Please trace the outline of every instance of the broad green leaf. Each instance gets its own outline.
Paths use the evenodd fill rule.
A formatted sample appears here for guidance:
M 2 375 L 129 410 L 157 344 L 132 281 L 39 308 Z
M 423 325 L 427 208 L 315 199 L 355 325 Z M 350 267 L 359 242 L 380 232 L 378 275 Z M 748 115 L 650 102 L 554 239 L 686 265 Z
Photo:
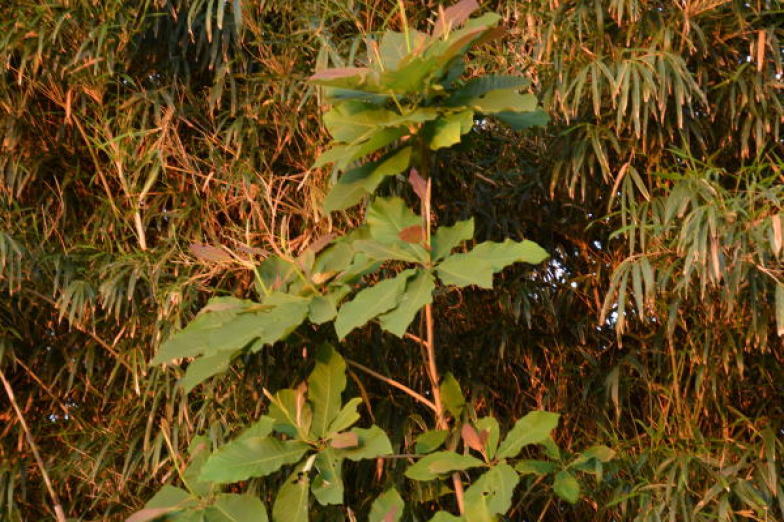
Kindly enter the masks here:
M 441 260 L 450 254 L 452 250 L 465 241 L 472 239 L 474 234 L 474 221 L 471 217 L 469 220 L 460 221 L 451 226 L 447 226 L 438 227 L 431 239 L 431 257 L 435 260 Z
M 412 51 L 420 47 L 427 40 L 427 35 L 418 31 L 409 28 L 408 34 L 389 30 L 385 31 L 382 36 L 379 46 L 379 53 L 384 70 L 394 70 L 398 68 L 402 60 L 411 54 Z
M 521 94 L 513 89 L 503 89 L 490 91 L 480 96 L 466 100 L 463 104 L 485 114 L 492 114 L 502 112 L 529 112 L 535 110 L 537 106 L 537 100 L 535 96 L 531 94 Z
M 265 288 L 265 295 L 277 291 L 286 292 L 291 281 L 297 277 L 298 270 L 297 265 L 276 255 L 268 256 L 260 265 L 257 272 Z
M 464 518 L 456 516 L 444 511 L 438 511 L 428 522 L 460 522 L 465 520 Z
M 210 495 L 213 491 L 214 487 L 212 483 L 199 480 L 202 468 L 210 454 L 210 442 L 208 438 L 204 436 L 195 436 L 190 442 L 188 451 L 189 457 L 189 463 L 182 476 L 183 481 L 186 485 L 188 490 L 194 494 L 203 497 Z
M 446 103 L 453 106 L 466 105 L 468 101 L 482 96 L 491 91 L 504 90 L 519 90 L 528 87 L 531 83 L 528 78 L 517 76 L 494 75 L 490 76 L 484 76 L 471 79 L 463 86 L 455 90 Z
M 403 337 L 408 327 L 414 319 L 421 308 L 428 304 L 432 303 L 432 294 L 435 289 L 435 282 L 433 276 L 429 271 L 420 270 L 407 282 L 405 291 L 396 308 L 380 317 L 380 324 L 383 329 L 399 337 Z
M 415 452 L 419 454 L 425 454 L 436 450 L 444 443 L 449 434 L 448 430 L 429 430 L 416 437 Z
M 335 87 L 324 87 L 324 94 L 327 101 L 334 103 L 346 100 L 357 100 L 380 105 L 384 104 L 391 96 L 387 94 L 382 94 L 360 90 Z
M 510 458 L 514 457 L 520 452 L 523 447 L 527 445 L 540 443 L 549 438 L 551 433 L 558 424 L 560 414 L 543 411 L 535 411 L 529 413 L 517 421 L 500 446 L 497 453 L 498 459 Z
M 271 344 L 284 338 L 303 322 L 307 314 L 309 299 L 278 293 L 273 293 L 265 299 L 261 305 L 254 303 L 248 304 L 239 309 L 225 310 L 204 313 L 204 321 L 194 320 L 191 325 L 162 346 L 153 363 L 164 362 L 177 358 L 190 357 L 202 354 L 211 355 L 224 350 L 240 350 L 256 339 L 259 345 Z M 223 319 L 216 324 L 214 318 L 210 316 L 214 313 L 222 314 Z M 205 321 L 210 321 L 210 327 L 202 327 Z
M 608 447 L 603 445 L 595 445 L 582 452 L 569 466 L 579 466 L 592 460 L 595 460 L 604 463 L 608 462 L 613 459 L 615 455 L 615 451 Z
M 371 507 L 368 520 L 370 522 L 397 522 L 401 520 L 405 508 L 405 504 L 397 490 L 394 487 L 389 489 L 375 499 Z
M 125 522 L 146 522 L 158 519 L 165 515 L 176 511 L 193 507 L 197 505 L 197 499 L 191 497 L 189 493 L 179 488 L 166 484 L 145 504 L 144 508 L 132 514 Z
M 310 303 L 308 318 L 314 324 L 322 324 L 333 320 L 337 314 L 337 300 L 335 295 L 328 294 L 315 296 Z
M 424 130 L 424 135 L 430 149 L 433 150 L 449 147 L 460 142 L 462 135 L 470 131 L 473 126 L 473 111 L 463 111 L 444 116 L 427 124 Z
M 444 376 L 440 385 L 440 392 L 442 401 L 444 406 L 455 418 L 459 418 L 465 406 L 465 399 L 459 384 L 455 378 L 451 373 L 447 372 Z
M 512 467 L 507 464 L 503 463 L 493 467 L 476 480 L 465 492 L 465 517 L 467 521 L 482 520 L 493 520 L 494 515 L 504 514 L 510 509 L 514 490 L 519 481 L 519 476 Z
M 224 328 L 255 304 L 251 301 L 226 297 L 221 298 L 213 298 L 185 328 L 175 334 L 163 343 L 150 364 L 155 365 L 166 363 L 178 358 L 193 357 L 203 353 L 208 349 L 206 337 L 209 332 L 217 330 L 224 331 Z
M 228 368 L 231 360 L 235 353 L 231 351 L 221 351 L 208 356 L 204 356 L 196 359 L 189 364 L 183 377 L 179 382 L 185 393 L 189 393 L 192 389 L 202 382 L 217 374 L 225 372 Z
M 230 442 L 211 455 L 202 468 L 201 479 L 221 483 L 228 483 L 240 481 L 253 477 L 265 476 L 276 471 L 285 465 L 298 462 L 310 447 L 305 443 L 293 440 L 287 441 L 281 441 L 272 437 L 264 438 L 250 438 Z
M 407 270 L 399 273 L 396 277 L 384 280 L 357 293 L 353 300 L 342 305 L 335 321 L 335 327 L 338 337 L 342 340 L 347 334 L 381 314 L 395 307 L 399 302 L 404 292 L 407 279 L 413 274 L 414 270 Z
M 529 112 L 500 112 L 493 115 L 496 118 L 509 126 L 515 130 L 523 130 L 534 127 L 544 127 L 548 124 L 550 119 L 548 114 L 542 110 L 534 110 Z
M 404 229 L 421 224 L 421 218 L 412 211 L 400 197 L 391 197 L 389 198 L 376 198 L 369 207 L 367 211 L 366 220 L 372 238 L 383 243 L 397 244 L 400 240 L 400 234 Z
M 390 128 L 383 128 L 376 131 L 365 141 L 358 144 L 344 145 L 338 145 L 334 146 L 319 156 L 313 166 L 314 168 L 318 168 L 330 163 L 334 163 L 336 168 L 343 171 L 350 164 L 356 160 L 374 152 L 392 143 L 407 133 L 408 129 L 405 127 L 392 127 Z
M 413 263 L 425 263 L 429 258 L 426 251 L 422 246 L 399 241 L 392 243 L 384 243 L 374 240 L 357 240 L 353 246 L 357 251 L 366 254 L 369 258 L 380 261 L 398 260 Z
M 272 516 L 274 522 L 308 522 L 309 518 L 309 488 L 310 482 L 308 472 L 304 470 L 304 465 L 300 465 L 295 470 L 286 480 L 278 491 L 276 498 L 273 505 Z
M 348 208 L 358 203 L 367 195 L 373 193 L 385 177 L 394 175 L 402 172 L 410 165 L 411 147 L 405 147 L 390 153 L 380 160 L 368 163 L 344 173 L 330 191 L 324 201 L 324 207 L 327 212 L 332 212 Z
M 495 273 L 510 265 L 519 262 L 525 262 L 531 264 L 538 264 L 548 257 L 547 252 L 534 242 L 527 240 L 519 242 L 508 239 L 502 242 L 484 242 L 477 245 L 469 252 L 470 255 L 480 258 L 488 262 L 492 267 Z
M 487 416 L 477 420 L 475 424 L 476 428 L 482 437 L 483 432 L 487 433 L 485 448 L 488 458 L 493 459 L 497 450 L 500 434 L 500 430 L 498 422 L 493 416 Z
M 342 68 L 330 68 L 319 70 L 308 79 L 309 82 L 317 85 L 326 86 L 338 87 L 346 89 L 360 89 L 365 85 L 370 69 L 357 67 L 344 67 Z
M 168 522 L 211 522 L 210 520 L 205 518 L 206 513 L 206 509 L 191 509 L 184 511 L 178 512 L 168 517 Z
M 268 519 L 266 510 L 263 504 L 259 498 L 252 495 L 245 494 L 241 495 L 237 494 L 223 494 L 217 496 L 213 505 L 205 510 L 206 519 L 210 522 L 266 522 Z
M 325 273 L 340 272 L 346 269 L 351 263 L 354 256 L 354 251 L 348 243 L 348 241 L 353 240 L 354 236 L 350 234 L 335 240 L 334 244 L 319 253 L 314 263 L 313 269 L 313 273 Z
M 274 428 L 275 420 L 271 416 L 263 415 L 254 423 L 237 436 L 236 441 L 252 438 L 264 438 L 271 434 Z
M 359 420 L 360 416 L 357 412 L 357 408 L 362 401 L 362 398 L 352 398 L 342 407 L 333 420 L 328 429 L 328 433 L 338 433 L 343 431 L 351 426 Z
M 396 115 L 392 111 L 381 109 L 374 105 L 354 100 L 347 100 L 334 106 L 324 114 L 323 119 L 325 126 L 335 141 L 347 143 L 351 143 L 366 137 L 373 133 L 386 120 Z
M 561 471 L 556 474 L 553 486 L 554 492 L 561 498 L 574 505 L 579 500 L 580 492 L 580 485 L 574 476 L 567 471 Z
M 328 433 L 328 427 L 340 410 L 342 401 L 341 395 L 346 385 L 346 364 L 342 357 L 329 344 L 324 344 L 318 350 L 315 357 L 316 361 L 315 367 L 308 378 L 308 398 L 312 406 L 312 416 L 311 431 L 317 437 L 322 437 Z
M 536 460 L 523 460 L 518 462 L 515 466 L 516 471 L 522 475 L 533 474 L 540 476 L 552 473 L 557 469 L 554 463 L 548 461 Z
M 304 391 L 301 389 L 283 389 L 278 391 L 275 395 L 271 397 L 268 415 L 275 421 L 274 430 L 292 437 L 303 436 L 309 433 L 312 420 L 312 411 L 304 397 Z
M 312 480 L 311 490 L 317 501 L 322 505 L 338 505 L 343 503 L 344 489 L 341 470 L 342 466 L 343 458 L 339 457 L 334 450 L 330 448 L 326 448 L 318 453 L 315 460 L 315 466 L 318 472 L 317 476 Z
M 355 448 L 351 448 L 336 450 L 336 455 L 347 458 L 353 461 L 357 461 L 365 459 L 373 459 L 383 455 L 387 455 L 392 453 L 392 447 L 388 437 L 382 429 L 375 425 L 367 429 L 359 428 L 353 428 L 350 432 L 356 434 L 359 440 L 359 446 Z
M 456 471 L 460 471 L 471 468 L 482 466 L 483 462 L 475 457 L 468 455 L 461 455 L 451 451 L 439 451 L 441 452 L 431 453 L 420 459 L 406 470 L 405 475 L 412 480 L 425 481 L 433 480 L 442 475 Z
M 446 285 L 452 285 L 460 287 L 472 285 L 476 285 L 482 288 L 491 289 L 493 284 L 493 266 L 487 261 L 470 253 L 463 254 L 461 253 L 451 255 L 442 261 L 437 267 L 438 278 Z

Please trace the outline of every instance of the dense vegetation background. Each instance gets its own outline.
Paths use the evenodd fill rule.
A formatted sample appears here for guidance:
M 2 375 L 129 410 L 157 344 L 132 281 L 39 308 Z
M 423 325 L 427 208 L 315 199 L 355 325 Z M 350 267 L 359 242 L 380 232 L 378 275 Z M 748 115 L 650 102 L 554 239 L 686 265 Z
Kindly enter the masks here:
M 496 292 L 474 290 L 439 296 L 441 367 L 457 375 L 480 411 L 492 411 L 509 423 L 533 408 L 562 412 L 558 443 L 575 451 L 595 442 L 609 445 L 619 453 L 600 481 L 584 484 L 585 498 L 574 507 L 556 500 L 544 485 L 531 483 L 521 490 L 512 517 L 537 520 L 699 519 L 784 519 L 784 349 L 784 148 L 780 132 L 784 117 L 784 6 L 777 0 L 501 0 L 484 4 L 504 15 L 507 34 L 476 57 L 484 71 L 528 75 L 552 120 L 547 129 L 521 134 L 479 121 L 466 144 L 439 155 L 440 168 L 456 173 L 448 182 L 435 178 L 434 197 L 443 220 L 476 216 L 479 239 L 530 238 L 549 250 L 553 260 L 536 270 L 517 268 L 503 273 Z M 0 8 L 0 308 L 0 368 L 13 390 L 67 514 L 87 520 L 125 517 L 175 474 L 192 436 L 203 433 L 223 441 L 264 409 L 261 385 L 275 389 L 299 381 L 309 368 L 307 347 L 334 334 L 327 329 L 300 331 L 291 342 L 260 353 L 186 396 L 175 385 L 182 370 L 147 367 L 158 345 L 216 293 L 244 296 L 253 293 L 249 263 L 276 249 L 294 252 L 324 233 L 341 230 L 358 217 L 350 213 L 332 220 L 319 206 L 331 172 L 308 169 L 328 138 L 319 121 L 319 93 L 303 81 L 318 66 L 334 65 L 385 26 L 399 29 L 398 2 L 377 0 L 284 1 L 125 0 L 8 0 Z M 3 392 L 0 413 L 0 519 L 33 520 L 50 517 L 48 495 L 16 414 Z M 409 382 L 426 381 L 418 365 L 418 348 L 369 329 L 350 337 L 345 355 Z M 402 444 L 420 420 L 414 403 L 359 374 L 352 385 L 373 405 L 364 411 Z M 347 480 L 348 502 L 359 514 L 383 487 L 384 475 L 369 467 L 357 467 Z M 421 28 L 438 3 L 407 1 L 408 18 Z

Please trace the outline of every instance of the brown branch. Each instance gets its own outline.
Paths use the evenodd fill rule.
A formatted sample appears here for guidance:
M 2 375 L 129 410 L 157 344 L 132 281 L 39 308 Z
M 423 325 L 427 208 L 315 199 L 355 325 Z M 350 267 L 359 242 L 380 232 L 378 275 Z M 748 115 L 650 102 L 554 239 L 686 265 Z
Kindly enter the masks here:
M 434 411 L 436 411 L 436 405 L 425 397 L 399 382 L 383 375 L 361 364 L 351 360 L 346 359 L 347 364 L 356 368 L 402 391 L 415 399 Z

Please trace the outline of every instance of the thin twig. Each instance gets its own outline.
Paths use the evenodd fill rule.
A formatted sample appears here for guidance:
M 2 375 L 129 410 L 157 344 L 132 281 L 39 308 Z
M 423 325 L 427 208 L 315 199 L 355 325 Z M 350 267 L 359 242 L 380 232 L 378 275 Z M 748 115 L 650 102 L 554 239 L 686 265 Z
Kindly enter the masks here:
M 404 392 L 434 411 L 436 411 L 436 405 L 425 397 L 399 382 L 383 375 L 361 364 L 346 358 L 346 363 Z
M 57 522 L 66 522 L 65 514 L 46 470 L 42 459 L 21 410 L 17 404 L 13 390 L 2 369 L 0 369 L 0 380 L 2 380 L 6 393 L 17 415 L 19 421 L 43 478 L 45 485 L 52 500 Z

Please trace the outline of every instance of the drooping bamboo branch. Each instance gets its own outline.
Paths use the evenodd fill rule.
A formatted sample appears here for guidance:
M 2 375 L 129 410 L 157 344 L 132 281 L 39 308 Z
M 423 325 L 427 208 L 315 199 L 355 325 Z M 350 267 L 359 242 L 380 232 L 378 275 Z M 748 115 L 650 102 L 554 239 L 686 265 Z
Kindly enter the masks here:
M 2 369 L 0 369 L 0 377 L 10 402 L 17 415 L 19 421 L 42 476 L 45 485 L 52 502 L 57 522 L 66 522 L 65 514 L 57 494 L 53 487 L 49 476 L 34 440 L 22 412 L 17 403 L 13 390 Z

